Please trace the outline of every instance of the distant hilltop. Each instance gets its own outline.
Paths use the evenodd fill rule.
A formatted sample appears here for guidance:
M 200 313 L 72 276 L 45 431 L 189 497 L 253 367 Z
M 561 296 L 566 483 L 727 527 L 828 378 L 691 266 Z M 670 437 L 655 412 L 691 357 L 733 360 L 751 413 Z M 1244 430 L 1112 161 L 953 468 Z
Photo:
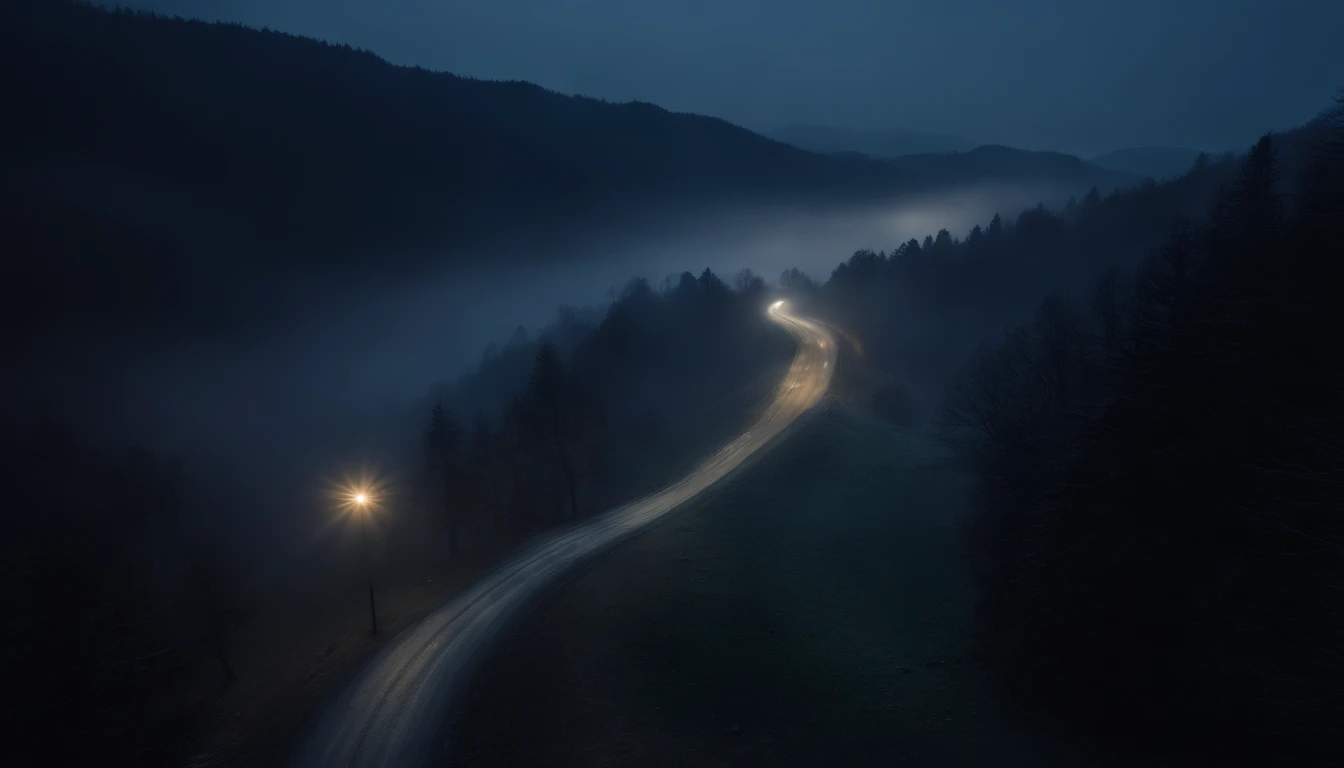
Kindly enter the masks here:
M 1091 162 L 1098 166 L 1134 174 L 1141 177 L 1151 177 L 1158 180 L 1177 177 L 1187 171 L 1201 152 L 1197 150 L 1181 147 L 1155 146 L 1147 146 L 1115 150 L 1092 158 Z
M 855 152 L 878 158 L 892 158 L 915 154 L 957 152 L 972 149 L 975 143 L 959 136 L 929 134 L 898 128 L 871 130 L 862 130 L 803 124 L 792 124 L 766 133 L 779 141 L 814 152 L 827 153 Z

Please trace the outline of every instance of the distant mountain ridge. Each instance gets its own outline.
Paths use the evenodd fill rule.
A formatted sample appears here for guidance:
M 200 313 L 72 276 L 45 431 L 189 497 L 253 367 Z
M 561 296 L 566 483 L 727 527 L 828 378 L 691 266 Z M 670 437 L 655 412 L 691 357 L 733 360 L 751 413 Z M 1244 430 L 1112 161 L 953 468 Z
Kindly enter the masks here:
M 1159 180 L 1177 177 L 1187 171 L 1192 166 L 1200 152 L 1196 150 L 1182 147 L 1158 146 L 1145 146 L 1116 150 L 1099 155 L 1091 159 L 1092 163 L 1098 166 L 1131 173 L 1141 177 L 1151 177 Z
M 959 136 L 930 134 L 898 128 L 875 130 L 864 130 L 804 124 L 792 124 L 767 133 L 772 138 L 806 150 L 828 154 L 854 152 L 877 158 L 893 158 L 905 155 L 965 151 L 973 148 L 976 144 Z
M 387 63 L 372 53 L 288 34 L 47 0 L 17 0 L 0 11 L 0 40 L 31 81 L 13 100 L 19 182 L 124 230 L 188 235 L 208 220 L 218 237 L 237 243 L 265 243 L 283 253 L 315 252 L 322 261 L 359 258 L 371 246 L 406 248 L 458 242 L 483 233 L 549 223 L 577 227 L 622 209 L 751 201 L 841 202 L 916 193 L 974 177 L 981 154 L 928 163 L 809 152 L 712 117 L 670 112 L 645 102 L 615 103 L 552 92 L 530 83 L 481 81 Z M 1128 183 L 1109 172 L 1084 180 L 1085 171 L 1048 161 L 1033 170 L 1027 161 L 1014 172 L 1051 181 L 1062 169 L 1068 182 Z M 965 139 L 904 133 L 926 143 L 961 146 Z
M 1061 183 L 1078 190 L 1134 183 L 1132 176 L 1005 149 L 881 160 L 854 154 L 818 154 L 771 139 L 716 118 L 671 112 L 641 101 L 621 104 L 551 92 L 530 83 L 482 81 L 388 63 L 369 52 L 278 32 L 99 8 L 58 0 L 13 0 L 0 8 L 0 45 L 13 64 L 8 142 L 0 143 L 9 165 L 0 193 L 10 216 L 0 219 L 0 242 L 22 267 L 9 287 L 19 295 L 47 303 L 46 322 L 78 325 L 80 317 L 129 318 L 148 327 L 228 326 L 247 313 L 283 312 L 292 300 L 261 288 L 268 273 L 291 275 L 317 265 L 331 280 L 439 265 L 522 263 L 536 256 L 527 246 L 495 247 L 501 238 L 534 242 L 602 226 L 631 226 L 641 213 L 673 220 L 705 207 L 784 203 L 839 205 L 896 198 L 990 177 Z
M 1126 172 L 1098 167 L 1075 156 L 1057 152 L 1024 150 L 998 145 L 985 145 L 963 152 L 919 154 L 894 158 L 886 161 L 892 166 L 908 172 L 936 176 L 950 183 L 992 179 L 997 180 L 1046 180 L 1064 183 L 1088 183 L 1104 190 L 1137 184 L 1142 178 Z
M 975 145 L 963 137 L 934 135 L 899 129 L 870 131 L 806 125 L 792 125 L 770 133 L 774 138 L 801 148 L 852 159 L 873 159 L 922 178 L 935 178 L 945 184 L 987 179 L 1068 182 L 1087 181 L 1103 189 L 1136 184 L 1148 173 L 1137 173 L 1126 168 L 1085 161 L 1078 157 L 1059 152 L 1023 150 L 1000 145 Z
M 317 247 L 329 260 L 337 247 L 443 241 L 539 217 L 555 221 L 614 206 L 714 199 L 840 199 L 895 193 L 904 182 L 899 173 L 878 163 L 828 158 L 761 137 L 717 118 L 673 113 L 647 103 L 615 103 L 555 93 L 529 83 L 480 81 L 388 63 L 368 52 L 287 34 L 44 0 L 20 0 L 0 11 L 0 41 L 31 79 L 30 87 L 18 89 L 14 123 L 27 171 L 49 184 L 89 169 L 110 186 L 119 171 L 140 187 L 157 180 L 171 197 L 227 220 L 238 239 L 274 242 L 287 249 Z

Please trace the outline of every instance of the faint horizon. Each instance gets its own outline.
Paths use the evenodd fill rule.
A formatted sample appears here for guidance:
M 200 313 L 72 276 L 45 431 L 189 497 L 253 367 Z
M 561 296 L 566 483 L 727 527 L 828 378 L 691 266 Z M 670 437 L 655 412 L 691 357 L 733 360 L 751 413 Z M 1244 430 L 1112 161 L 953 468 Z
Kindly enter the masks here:
M 898 7 L 876 0 L 840 0 L 825 7 L 795 0 L 772 3 L 653 5 L 605 0 L 502 0 L 486 5 L 351 1 L 336 6 L 301 0 L 130 0 L 129 7 L 279 30 L 364 48 L 390 61 L 487 80 L 524 80 L 555 91 L 617 101 L 646 101 L 674 111 L 716 116 L 766 135 L 792 123 L 963 136 L 975 143 L 1064 152 L 1086 157 L 1131 147 L 1170 146 L 1221 151 L 1249 146 L 1259 135 L 1305 123 L 1330 105 L 1344 70 L 1344 51 L 1333 40 L 1344 24 L 1344 4 L 1314 0 L 1268 3 L 1259 0 L 1143 2 L 1100 8 L 1053 0 L 1028 0 L 1010 7 L 987 0 L 958 0 L 927 7 Z

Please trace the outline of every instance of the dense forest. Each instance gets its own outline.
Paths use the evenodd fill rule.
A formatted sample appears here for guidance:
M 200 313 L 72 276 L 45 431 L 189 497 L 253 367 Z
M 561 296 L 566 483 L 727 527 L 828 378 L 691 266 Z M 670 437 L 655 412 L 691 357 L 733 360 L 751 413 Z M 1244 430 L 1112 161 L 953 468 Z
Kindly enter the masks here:
M 922 422 L 937 412 L 945 390 L 979 343 L 1000 336 L 1006 328 L 1025 319 L 1045 294 L 1078 295 L 1089 292 L 1093 282 L 1111 269 L 1131 270 L 1165 242 L 1175 225 L 1203 220 L 1218 189 L 1236 180 L 1240 163 L 1234 155 L 1215 157 L 1199 154 L 1184 174 L 1161 183 L 1149 179 L 1131 188 L 1104 193 L 1096 188 L 1054 211 L 1041 204 L 1007 220 L 999 215 L 959 236 L 944 229 L 884 251 L 858 250 L 824 281 L 814 281 L 794 271 L 786 272 L 780 287 L 862 342 L 865 357 L 890 374 L 901 399 L 910 399 L 907 419 Z M 1326 121 L 1317 122 L 1276 136 L 1285 175 L 1296 177 L 1310 168 L 1322 139 Z
M 836 268 L 823 285 L 785 277 L 785 290 L 800 285 L 793 293 L 825 318 L 862 340 L 865 355 L 897 378 L 921 417 L 936 409 L 943 388 L 975 346 L 1026 314 L 1046 291 L 1077 291 L 1109 267 L 1133 265 L 1162 241 L 1175 221 L 1201 211 L 1212 192 L 1235 171 L 1232 160 L 1201 158 L 1183 177 L 1163 184 L 1148 182 L 1136 188 L 1103 196 L 1096 188 L 1056 212 L 1039 205 L 1006 222 L 1001 215 L 959 237 L 945 230 L 900 244 L 889 252 L 860 250 Z
M 479 538 L 521 537 L 604 510 L 672 479 L 719 439 L 733 436 L 744 426 L 751 410 L 767 398 L 792 353 L 792 341 L 765 316 L 769 295 L 766 281 L 745 269 L 731 287 L 707 268 L 697 277 L 686 271 L 655 289 L 642 279 L 632 280 L 596 323 L 586 323 L 582 313 L 565 309 L 557 322 L 533 338 L 522 332 L 501 349 L 488 349 L 477 371 L 435 392 L 425 433 L 424 507 L 456 535 L 467 527 Z
M 1339 357 L 1344 243 L 1344 112 L 1341 107 L 1314 125 L 1299 172 L 1285 175 L 1275 137 L 1264 136 L 1242 160 L 1235 176 L 1215 193 L 1205 215 L 1173 224 L 1165 242 L 1133 269 L 1108 270 L 1083 293 L 1056 292 L 999 342 L 976 353 L 949 392 L 941 420 L 978 479 L 978 514 L 969 532 L 980 569 L 985 647 L 1017 683 L 1080 733 L 1107 737 L 1113 750 L 1147 753 L 1177 744 L 1182 752 L 1220 763 L 1282 764 L 1339 757 L 1344 726 L 1344 601 L 1344 547 L 1338 516 L 1344 500 L 1344 426 L 1339 415 L 1344 376 Z

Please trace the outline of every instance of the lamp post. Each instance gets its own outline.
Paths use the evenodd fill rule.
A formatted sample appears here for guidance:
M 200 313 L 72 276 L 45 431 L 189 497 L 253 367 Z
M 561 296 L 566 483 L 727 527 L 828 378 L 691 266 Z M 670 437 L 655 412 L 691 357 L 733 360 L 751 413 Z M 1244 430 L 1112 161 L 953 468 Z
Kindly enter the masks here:
M 378 632 L 372 574 L 372 557 L 370 532 L 372 511 L 369 493 L 362 491 L 356 491 L 353 496 L 354 507 L 356 511 L 362 518 L 362 523 L 369 599 L 372 632 L 374 636 Z

